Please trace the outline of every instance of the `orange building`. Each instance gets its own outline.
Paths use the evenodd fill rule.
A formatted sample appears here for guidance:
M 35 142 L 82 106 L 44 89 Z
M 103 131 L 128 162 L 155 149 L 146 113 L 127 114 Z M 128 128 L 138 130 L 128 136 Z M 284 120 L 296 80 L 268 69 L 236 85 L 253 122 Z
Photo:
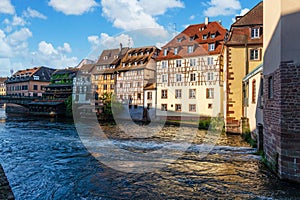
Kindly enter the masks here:
M 51 78 L 52 73 L 56 70 L 49 68 L 41 66 L 42 67 L 35 67 L 31 69 L 21 70 L 12 75 L 11 77 L 6 80 L 6 87 L 7 95 L 14 96 L 37 96 L 41 97 L 43 92 L 43 87 L 49 85 Z

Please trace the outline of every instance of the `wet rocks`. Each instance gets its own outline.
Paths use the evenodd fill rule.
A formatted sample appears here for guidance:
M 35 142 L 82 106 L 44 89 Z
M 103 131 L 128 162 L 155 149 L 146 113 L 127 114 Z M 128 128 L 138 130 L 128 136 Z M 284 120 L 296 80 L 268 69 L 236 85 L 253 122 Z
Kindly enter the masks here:
M 4 171 L 1 165 L 0 166 L 0 199 L 13 200 L 14 198 L 14 196 L 11 189 L 8 181 L 4 173 Z

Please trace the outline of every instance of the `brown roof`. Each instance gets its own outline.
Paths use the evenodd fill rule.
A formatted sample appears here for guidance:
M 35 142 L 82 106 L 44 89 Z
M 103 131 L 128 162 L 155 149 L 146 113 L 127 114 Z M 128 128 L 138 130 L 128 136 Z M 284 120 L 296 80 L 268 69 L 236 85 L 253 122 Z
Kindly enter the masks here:
M 220 54 L 221 52 L 224 41 L 227 31 L 219 22 L 209 22 L 206 26 L 204 23 L 200 24 L 190 25 L 183 31 L 175 37 L 167 44 L 163 47 L 161 52 L 157 59 L 159 60 L 168 59 L 173 59 L 185 57 L 190 57 L 202 55 L 207 55 Z M 215 50 L 211 51 L 208 51 L 208 45 L 212 43 L 216 44 L 215 45 Z M 190 45 L 194 46 L 194 53 L 187 53 L 188 46 L 192 46 Z M 176 46 L 178 49 L 178 54 L 174 56 L 174 49 Z M 168 49 L 168 52 L 167 56 L 164 56 L 164 49 Z M 211 37 L 214 35 L 216 37 Z
M 0 77 L 0 83 L 4 83 L 7 79 L 8 78 Z
M 263 28 L 262 30 L 263 24 L 263 2 L 258 3 L 255 7 L 242 17 L 239 19 L 231 26 L 230 33 L 228 40 L 225 45 L 242 45 L 249 44 L 247 45 L 253 44 L 257 44 L 262 45 L 263 43 Z M 251 28 L 256 28 L 254 27 L 260 28 L 260 37 L 258 38 L 251 38 Z
M 156 84 L 154 83 L 151 83 L 147 84 L 144 88 L 144 90 L 155 90 L 156 88 Z
M 119 71 L 124 71 L 136 69 L 142 69 L 146 68 L 148 63 L 155 58 L 156 58 L 160 50 L 157 47 L 153 46 L 145 46 L 147 47 L 131 48 L 122 59 L 119 65 L 116 69 Z M 123 62 L 126 65 L 124 66 L 123 67 Z
M 232 26 L 241 26 L 258 25 L 262 25 L 263 23 L 263 2 L 261 2 L 259 3 L 247 13 L 242 17 L 235 22 Z
M 80 69 L 80 71 L 85 72 L 91 72 L 93 68 L 95 65 L 96 64 L 86 64 L 82 65 L 82 67 Z

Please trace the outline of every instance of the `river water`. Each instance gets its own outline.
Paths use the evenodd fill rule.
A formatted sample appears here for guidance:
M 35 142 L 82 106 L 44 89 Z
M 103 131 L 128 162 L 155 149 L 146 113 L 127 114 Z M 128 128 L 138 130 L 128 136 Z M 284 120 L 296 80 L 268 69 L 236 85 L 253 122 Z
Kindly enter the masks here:
M 192 146 L 175 161 L 165 167 L 144 173 L 128 173 L 120 171 L 103 164 L 93 157 L 82 142 L 73 123 L 68 121 L 44 119 L 19 115 L 17 116 L 6 115 L 3 109 L 0 109 L 0 161 L 4 168 L 16 198 L 21 200 L 32 199 L 214 199 L 218 198 L 223 199 L 300 199 L 300 185 L 279 181 L 276 176 L 267 170 L 261 162 L 259 156 L 254 155 L 255 149 L 251 148 L 237 136 L 229 136 L 223 135 L 216 145 L 206 157 L 200 159 L 197 149 L 201 144 L 201 140 L 193 142 Z M 138 147 L 146 150 L 155 146 L 163 146 L 171 136 L 172 131 L 177 127 L 169 126 L 164 128 L 165 134 L 163 138 L 149 140 L 145 138 L 141 139 L 131 138 L 127 139 L 112 137 L 115 143 L 119 143 L 128 149 Z M 103 129 L 109 130 L 114 136 L 118 135 L 116 126 L 104 126 Z M 205 133 L 199 131 L 200 135 Z M 175 150 L 180 151 L 180 148 Z

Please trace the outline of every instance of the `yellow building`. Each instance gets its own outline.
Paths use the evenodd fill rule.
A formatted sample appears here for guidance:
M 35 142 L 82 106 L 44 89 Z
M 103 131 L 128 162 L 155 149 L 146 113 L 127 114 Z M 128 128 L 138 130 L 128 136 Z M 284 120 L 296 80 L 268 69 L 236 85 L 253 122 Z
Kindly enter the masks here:
M 241 132 L 241 120 L 243 116 L 243 86 L 242 81 L 244 77 L 262 63 L 263 33 L 263 2 L 261 2 L 242 17 L 237 17 L 236 22 L 232 24 L 226 45 L 226 59 L 227 61 L 225 79 L 226 80 L 225 87 L 225 114 L 226 132 Z
M 6 95 L 6 87 L 5 80 L 6 82 L 7 78 L 0 78 L 0 96 L 2 96 Z
M 92 73 L 93 78 L 92 79 L 92 83 L 95 88 L 95 90 L 98 94 L 99 98 L 100 97 L 105 93 L 114 93 L 115 85 L 115 67 L 119 65 L 120 61 L 124 55 L 125 55 L 129 48 L 122 48 L 122 46 L 121 45 L 119 49 L 112 49 L 104 50 L 100 56 L 94 68 L 91 73 Z

